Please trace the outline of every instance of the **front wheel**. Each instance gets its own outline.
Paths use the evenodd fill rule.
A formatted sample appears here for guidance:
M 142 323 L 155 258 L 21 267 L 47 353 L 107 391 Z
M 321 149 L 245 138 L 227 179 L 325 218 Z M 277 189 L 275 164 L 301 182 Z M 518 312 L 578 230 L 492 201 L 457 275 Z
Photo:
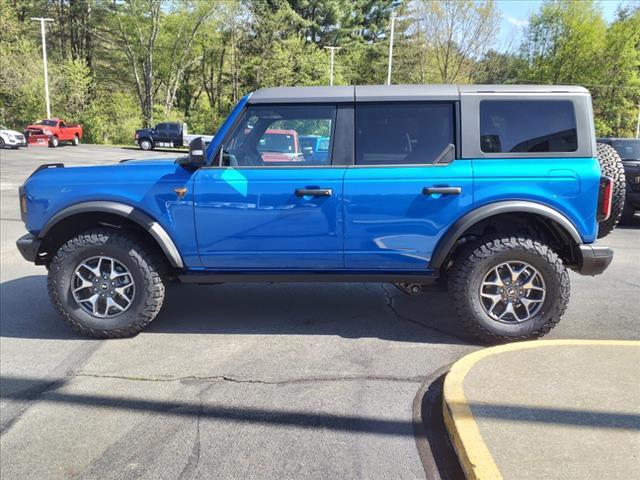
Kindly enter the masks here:
M 54 136 L 51 137 L 49 143 L 49 147 L 53 148 L 57 148 L 58 147 L 60 142 L 58 137 L 54 135 Z
M 0 137 L 0 149 L 4 149 L 5 148 L 5 144 L 4 140 Z
M 141 150 L 148 151 L 153 149 L 153 143 L 148 139 L 143 139 L 139 140 L 139 146 Z
M 570 286 L 568 274 L 560 258 L 546 245 L 535 239 L 523 237 L 501 237 L 489 239 L 483 239 L 463 251 L 456 260 L 449 276 L 449 291 L 458 314 L 467 330 L 473 335 L 485 343 L 496 343 L 537 338 L 546 334 L 558 323 L 568 304 L 570 293 Z
M 83 233 L 67 241 L 57 252 L 50 265 L 48 276 L 48 291 L 54 306 L 63 319 L 75 330 L 85 335 L 100 338 L 114 338 L 135 335 L 156 317 L 162 306 L 165 290 L 163 262 L 131 235 L 108 229 L 99 229 Z

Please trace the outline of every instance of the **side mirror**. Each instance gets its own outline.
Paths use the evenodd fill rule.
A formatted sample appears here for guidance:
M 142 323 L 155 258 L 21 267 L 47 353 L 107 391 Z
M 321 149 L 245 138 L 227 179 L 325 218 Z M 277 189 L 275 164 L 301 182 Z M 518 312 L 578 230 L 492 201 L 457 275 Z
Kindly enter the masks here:
M 303 148 L 303 156 L 308 159 L 309 158 L 313 156 L 313 148 L 310 146 Z
M 189 160 L 190 164 L 196 166 L 203 165 L 206 163 L 205 158 L 205 143 L 203 137 L 197 137 L 190 142 L 189 147 Z

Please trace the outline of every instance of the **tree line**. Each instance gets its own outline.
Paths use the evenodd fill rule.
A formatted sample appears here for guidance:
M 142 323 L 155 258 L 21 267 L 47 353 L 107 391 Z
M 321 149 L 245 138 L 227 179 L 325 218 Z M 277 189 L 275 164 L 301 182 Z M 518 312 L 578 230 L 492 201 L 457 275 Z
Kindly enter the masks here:
M 253 0 L 235 1 L 191 0 L 0 0 L 0 123 L 19 129 L 45 115 L 40 29 L 30 17 L 48 17 L 55 20 L 47 25 L 50 89 L 53 114 L 85 125 L 86 141 L 98 143 L 131 143 L 134 129 L 161 121 L 185 121 L 193 133 L 212 133 L 243 94 L 261 87 L 287 85 L 329 85 L 329 46 L 340 47 L 335 56 L 334 85 L 379 84 L 386 82 L 391 15 L 396 15 L 392 83 L 580 84 L 592 92 L 598 135 L 634 136 L 640 103 L 640 2 L 625 3 L 611 23 L 606 23 L 599 3 L 591 0 L 548 0 L 533 14 L 514 44 L 500 45 L 501 13 L 495 1 L 361 0 Z

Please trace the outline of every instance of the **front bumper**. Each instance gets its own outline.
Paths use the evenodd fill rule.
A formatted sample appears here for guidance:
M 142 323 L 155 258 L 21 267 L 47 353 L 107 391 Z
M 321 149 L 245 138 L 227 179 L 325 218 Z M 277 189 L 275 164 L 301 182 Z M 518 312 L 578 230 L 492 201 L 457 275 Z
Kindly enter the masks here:
M 35 263 L 39 252 L 42 241 L 34 236 L 33 234 L 26 234 L 17 240 L 16 245 L 21 254 L 27 261 Z
M 575 270 L 580 274 L 593 276 L 601 274 L 609 266 L 612 261 L 614 254 L 613 250 L 609 247 L 597 245 L 579 245 L 579 248 L 581 256 L 581 261 L 579 265 Z

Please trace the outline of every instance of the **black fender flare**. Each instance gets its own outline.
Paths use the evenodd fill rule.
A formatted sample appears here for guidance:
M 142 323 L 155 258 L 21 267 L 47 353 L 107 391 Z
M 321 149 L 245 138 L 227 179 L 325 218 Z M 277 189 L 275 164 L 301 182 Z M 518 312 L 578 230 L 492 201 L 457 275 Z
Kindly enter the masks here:
M 482 206 L 469 212 L 457 220 L 440 240 L 437 245 L 429 264 L 429 269 L 437 269 L 441 267 L 450 252 L 458 240 L 467 230 L 480 221 L 493 216 L 506 213 L 532 213 L 540 215 L 556 222 L 562 227 L 577 245 L 581 245 L 583 241 L 578 231 L 572 222 L 565 216 L 556 210 L 548 206 L 536 202 L 511 200 L 513 201 L 501 201 Z
M 37 238 L 44 239 L 49 231 L 58 223 L 62 220 L 77 214 L 98 212 L 114 214 L 128 219 L 136 223 L 151 235 L 159 245 L 172 266 L 176 268 L 184 268 L 184 264 L 176 245 L 163 227 L 149 215 L 129 205 L 117 202 L 109 201 L 89 201 L 76 204 L 66 208 L 53 215 L 45 224 L 40 231 Z

